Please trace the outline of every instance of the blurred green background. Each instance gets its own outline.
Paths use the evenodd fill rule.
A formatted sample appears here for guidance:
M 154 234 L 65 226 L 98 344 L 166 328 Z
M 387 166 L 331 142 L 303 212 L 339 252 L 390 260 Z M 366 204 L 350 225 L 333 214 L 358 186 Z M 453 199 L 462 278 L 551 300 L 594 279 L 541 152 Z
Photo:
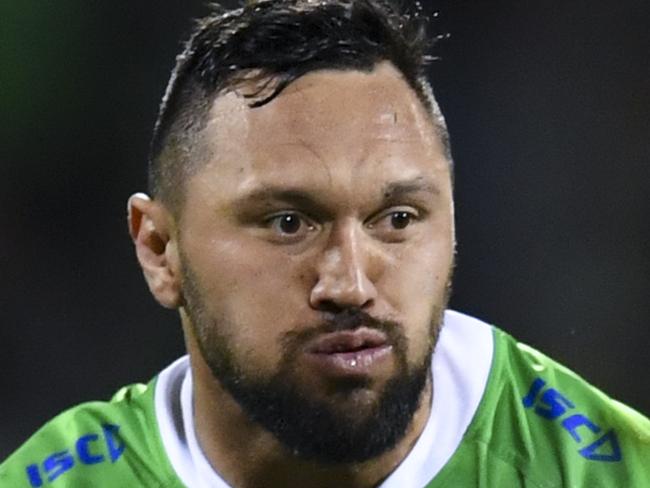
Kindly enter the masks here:
M 650 4 L 647 0 L 499 1 L 446 0 L 424 4 L 427 11 L 440 10 L 431 33 L 450 32 L 452 37 L 434 50 L 443 59 L 432 64 L 431 75 L 451 131 L 456 168 L 459 261 L 452 307 L 491 321 L 570 366 L 606 392 L 649 414 L 650 398 L 647 375 L 650 370 L 650 246 L 650 82 Z M 1 1 L 0 6 L 0 305 L 3 315 L 0 331 L 0 460 L 44 422 L 63 409 L 84 400 L 108 398 L 121 384 L 147 380 L 184 351 L 176 314 L 161 309 L 149 295 L 132 252 L 125 225 L 126 201 L 131 192 L 145 189 L 147 149 L 158 105 L 179 46 L 190 30 L 191 19 L 208 11 L 199 1 Z

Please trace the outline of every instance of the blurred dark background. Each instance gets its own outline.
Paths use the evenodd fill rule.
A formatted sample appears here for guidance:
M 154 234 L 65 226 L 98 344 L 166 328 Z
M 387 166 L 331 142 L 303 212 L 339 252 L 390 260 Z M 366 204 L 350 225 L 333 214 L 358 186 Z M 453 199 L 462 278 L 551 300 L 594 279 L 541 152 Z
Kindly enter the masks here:
M 650 410 L 648 381 L 650 330 L 650 223 L 650 118 L 650 3 L 646 0 L 459 1 L 445 0 L 425 5 L 426 12 L 440 11 L 431 33 L 450 32 L 452 37 L 434 49 L 443 58 L 430 67 L 437 94 L 448 120 L 455 155 L 459 257 L 453 307 L 490 321 L 561 361 L 615 397 L 648 414 Z M 0 311 L 0 460 L 44 422 L 63 409 L 85 400 L 108 398 L 120 385 L 147 380 L 184 351 L 177 315 L 159 307 L 149 295 L 134 256 L 125 226 L 126 200 L 132 192 L 145 189 L 148 144 L 159 101 L 175 56 L 195 17 L 207 12 L 201 1 L 124 1 L 25 0 L 0 2 Z

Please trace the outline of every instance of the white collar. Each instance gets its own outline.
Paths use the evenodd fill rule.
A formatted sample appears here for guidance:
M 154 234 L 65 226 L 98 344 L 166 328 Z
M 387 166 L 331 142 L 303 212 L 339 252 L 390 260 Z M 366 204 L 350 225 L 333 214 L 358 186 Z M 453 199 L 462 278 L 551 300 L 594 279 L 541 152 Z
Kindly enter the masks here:
M 494 342 L 491 327 L 477 319 L 452 311 L 446 311 L 445 321 L 432 361 L 434 392 L 430 416 L 422 433 L 409 454 L 392 474 L 381 484 L 380 488 L 423 487 L 433 479 L 449 460 L 458 447 L 475 414 L 485 390 L 493 359 Z M 156 383 L 155 400 L 155 409 L 163 445 L 174 469 L 183 483 L 190 488 L 230 488 L 212 467 L 202 452 L 195 435 L 192 402 L 192 380 L 188 357 L 184 356 L 161 372 Z

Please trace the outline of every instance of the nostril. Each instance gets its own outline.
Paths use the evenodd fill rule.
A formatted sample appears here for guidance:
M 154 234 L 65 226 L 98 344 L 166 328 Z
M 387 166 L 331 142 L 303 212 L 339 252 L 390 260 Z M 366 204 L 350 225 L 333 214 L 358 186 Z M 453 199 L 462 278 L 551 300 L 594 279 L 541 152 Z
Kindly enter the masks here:
M 369 299 L 362 303 L 355 303 L 336 300 L 328 299 L 324 299 L 316 302 L 314 308 L 318 311 L 337 314 L 349 309 L 354 308 L 361 310 L 366 310 L 374 305 L 374 299 Z
M 338 313 L 343 311 L 345 307 L 338 304 L 332 300 L 322 300 L 317 303 L 317 309 L 320 311 L 334 313 Z

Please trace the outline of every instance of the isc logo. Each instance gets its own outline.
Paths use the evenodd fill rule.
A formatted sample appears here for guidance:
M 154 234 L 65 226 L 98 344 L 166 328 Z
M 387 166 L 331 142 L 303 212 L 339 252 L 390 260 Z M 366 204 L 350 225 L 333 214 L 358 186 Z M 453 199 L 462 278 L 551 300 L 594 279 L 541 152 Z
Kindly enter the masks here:
M 44 480 L 52 482 L 75 466 L 75 455 L 79 463 L 86 465 L 92 465 L 102 463 L 109 460 L 113 463 L 119 459 L 125 449 L 125 445 L 119 437 L 119 426 L 111 424 L 102 424 L 102 434 L 91 433 L 84 435 L 77 439 L 73 448 L 53 453 L 42 462 L 42 472 L 38 464 L 32 464 L 26 467 L 27 476 L 31 486 L 37 488 L 43 486 Z
M 523 406 L 528 409 L 534 407 L 534 412 L 541 417 L 553 421 L 559 421 L 562 427 L 573 439 L 577 443 L 582 443 L 585 432 L 591 436 L 602 434 L 591 443 L 581 448 L 578 452 L 584 458 L 595 461 L 616 462 L 623 458 L 615 431 L 611 429 L 604 433 L 602 428 L 594 423 L 585 415 L 575 411 L 577 407 L 571 400 L 554 388 L 544 389 L 546 382 L 540 378 L 536 378 L 531 385 L 527 394 L 522 400 Z

